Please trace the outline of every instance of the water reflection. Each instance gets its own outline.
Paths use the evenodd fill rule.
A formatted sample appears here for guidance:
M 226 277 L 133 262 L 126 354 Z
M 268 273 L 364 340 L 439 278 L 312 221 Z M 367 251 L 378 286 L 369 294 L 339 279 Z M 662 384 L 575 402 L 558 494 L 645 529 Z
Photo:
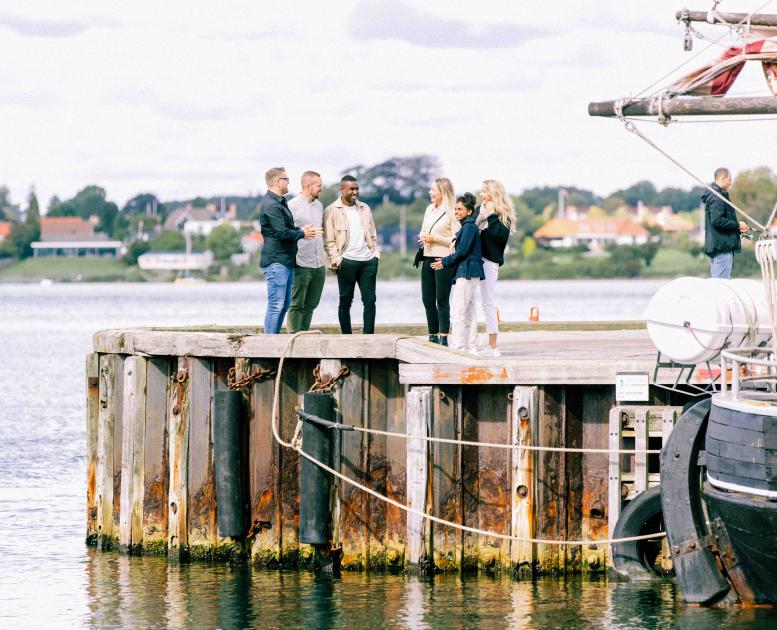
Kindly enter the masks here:
M 302 573 L 283 573 L 207 564 L 178 565 L 163 558 L 131 558 L 94 552 L 83 547 L 85 495 L 83 361 L 95 329 L 127 325 L 243 324 L 260 321 L 263 285 L 208 285 L 201 287 L 157 285 L 59 285 L 49 288 L 1 285 L 0 290 L 0 325 L 5 334 L 0 349 L 0 382 L 6 385 L 0 410 L 0 522 L 0 628 L 32 627 L 215 628 L 458 628 L 682 628 L 777 627 L 777 617 L 772 610 L 713 610 L 683 607 L 673 584 L 621 584 L 570 579 L 514 582 L 508 578 L 441 576 L 428 580 L 411 577 L 345 573 L 339 580 Z M 524 319 L 530 304 L 540 304 L 544 319 L 561 319 L 572 314 L 582 319 L 638 317 L 658 283 L 606 281 L 597 283 L 506 283 L 502 288 L 509 319 Z M 424 321 L 416 282 L 382 284 L 379 300 L 396 308 L 383 310 L 384 321 Z M 328 287 L 331 300 L 317 311 L 317 321 L 336 321 L 336 285 Z
M 583 627 L 610 629 L 673 628 L 688 629 L 750 627 L 776 627 L 777 613 L 770 609 L 711 609 L 683 606 L 673 583 L 628 584 L 578 578 L 517 581 L 504 577 L 436 576 L 432 579 L 405 576 L 346 573 L 339 579 L 305 572 L 280 572 L 253 570 L 249 567 L 200 564 L 178 564 L 162 558 L 134 558 L 91 552 L 85 566 L 88 617 L 82 620 L 88 627 L 205 628 L 365 628 L 386 627 L 413 628 L 572 628 Z

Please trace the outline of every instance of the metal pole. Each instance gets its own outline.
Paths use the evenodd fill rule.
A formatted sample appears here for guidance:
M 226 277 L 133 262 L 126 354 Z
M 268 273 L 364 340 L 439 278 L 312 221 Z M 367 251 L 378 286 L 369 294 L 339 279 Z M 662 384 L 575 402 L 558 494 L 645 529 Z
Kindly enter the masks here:
M 691 11 L 677 11 L 675 16 L 678 21 L 687 22 L 702 22 L 712 24 L 738 25 L 739 24 L 748 23 L 752 26 L 777 26 L 777 15 L 771 14 L 756 14 L 721 12 Z
M 735 98 L 731 97 L 665 98 L 662 104 L 663 114 L 671 116 L 696 115 L 700 116 L 711 115 L 760 115 L 777 114 L 777 97 L 749 97 Z M 622 108 L 623 116 L 659 116 L 658 99 L 638 99 L 627 103 Z M 587 110 L 590 116 L 607 117 L 618 117 L 615 108 L 616 101 L 590 102 Z

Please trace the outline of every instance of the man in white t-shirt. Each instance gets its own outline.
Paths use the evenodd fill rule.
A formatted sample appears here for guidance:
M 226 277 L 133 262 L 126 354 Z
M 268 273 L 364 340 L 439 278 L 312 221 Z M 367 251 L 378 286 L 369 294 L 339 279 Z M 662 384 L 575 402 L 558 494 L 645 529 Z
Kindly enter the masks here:
M 294 276 L 290 307 L 288 311 L 287 326 L 290 333 L 309 330 L 313 312 L 319 304 L 325 281 L 325 273 L 326 257 L 323 244 L 323 207 L 319 199 L 322 188 L 322 180 L 320 175 L 313 171 L 305 171 L 301 178 L 301 193 L 289 201 L 288 206 L 293 217 L 295 226 L 313 225 L 319 231 L 314 239 L 304 239 L 299 241 L 294 270 Z
M 326 208 L 324 215 L 324 246 L 329 259 L 329 266 L 336 272 L 338 279 L 339 297 L 338 316 L 342 334 L 352 334 L 350 310 L 354 297 L 355 287 L 358 283 L 364 310 L 364 320 L 363 331 L 366 335 L 374 333 L 376 298 L 375 294 L 379 254 L 377 242 L 377 235 L 370 208 L 358 199 L 359 188 L 357 180 L 348 174 L 340 180 L 340 197 Z

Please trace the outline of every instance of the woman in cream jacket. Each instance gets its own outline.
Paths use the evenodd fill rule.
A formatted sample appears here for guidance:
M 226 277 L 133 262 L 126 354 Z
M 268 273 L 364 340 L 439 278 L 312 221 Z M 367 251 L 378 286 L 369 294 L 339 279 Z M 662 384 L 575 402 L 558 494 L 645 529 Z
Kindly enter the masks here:
M 442 345 L 448 345 L 448 335 L 450 328 L 450 296 L 453 277 L 453 268 L 443 268 L 435 271 L 430 264 L 435 260 L 450 255 L 452 239 L 461 227 L 454 214 L 455 198 L 451 181 L 446 178 L 439 178 L 434 180 L 429 192 L 431 203 L 426 209 L 419 240 L 423 247 L 423 259 L 421 271 L 422 298 L 426 314 L 428 328 L 429 340 Z

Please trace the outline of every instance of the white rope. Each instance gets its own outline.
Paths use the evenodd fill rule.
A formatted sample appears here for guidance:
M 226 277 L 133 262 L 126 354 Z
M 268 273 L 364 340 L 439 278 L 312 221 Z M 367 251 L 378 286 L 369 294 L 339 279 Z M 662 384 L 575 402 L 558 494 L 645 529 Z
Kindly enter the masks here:
M 487 531 L 446 520 L 408 506 L 381 494 L 374 490 L 343 474 L 305 452 L 302 448 L 282 439 L 278 426 L 278 411 L 281 377 L 285 358 L 297 337 L 304 334 L 320 334 L 320 331 L 300 331 L 292 336 L 282 350 L 275 379 L 274 398 L 272 408 L 271 425 L 274 438 L 281 445 L 295 451 L 300 455 L 329 473 L 338 478 L 382 501 L 404 511 L 439 524 L 463 531 L 499 539 L 526 543 L 568 546 L 579 546 L 622 543 L 666 537 L 666 532 L 662 532 L 614 539 L 586 540 L 558 540 L 521 537 Z
M 774 267 L 776 254 L 775 249 L 777 242 L 773 239 L 762 239 L 756 243 L 755 250 L 756 258 L 761 268 L 763 283 L 771 318 L 772 338 L 772 349 L 777 357 L 777 319 L 775 309 L 777 302 Z M 776 204 L 771 216 L 773 216 L 777 208 Z
M 363 427 L 353 426 L 354 431 L 397 438 L 423 440 L 423 441 L 459 445 L 503 449 L 548 452 L 606 454 L 612 453 L 625 454 L 635 454 L 639 453 L 654 454 L 660 454 L 661 450 L 633 449 L 584 448 L 538 446 L 528 445 L 481 442 L 426 436 L 411 435 L 404 433 L 393 432 Z
M 664 150 L 657 145 L 640 131 L 633 120 L 626 118 L 623 113 L 623 107 L 626 103 L 626 99 L 618 99 L 615 104 L 614 108 L 616 114 L 623 124 L 626 130 L 636 135 L 656 150 L 710 192 L 730 206 L 737 212 L 746 218 L 763 232 L 766 232 L 766 228 L 746 212 L 719 193 L 677 160 Z

